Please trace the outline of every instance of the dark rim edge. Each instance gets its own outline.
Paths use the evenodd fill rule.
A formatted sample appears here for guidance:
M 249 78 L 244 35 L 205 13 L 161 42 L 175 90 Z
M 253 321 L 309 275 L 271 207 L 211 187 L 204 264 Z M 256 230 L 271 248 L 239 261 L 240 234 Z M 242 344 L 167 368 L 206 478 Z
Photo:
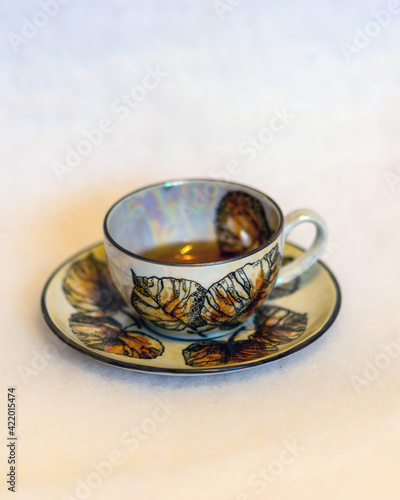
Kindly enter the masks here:
M 277 240 L 280 236 L 283 230 L 284 222 L 284 216 L 278 204 L 270 197 L 261 191 L 251 186 L 230 181 L 219 180 L 203 178 L 193 179 L 180 179 L 161 182 L 140 188 L 125 195 L 116 201 L 109 209 L 104 217 L 103 226 L 103 231 L 106 238 L 110 243 L 123 253 L 129 256 L 148 263 L 160 265 L 167 265 L 173 267 L 206 267 L 221 264 L 227 264 L 252 255 L 266 248 Z M 271 238 L 267 242 L 253 250 L 223 261 L 219 261 L 202 263 L 187 263 L 165 262 L 146 258 L 128 250 L 123 247 L 113 239 L 109 232 L 107 225 L 108 219 L 113 209 L 120 203 L 131 196 L 147 189 L 163 186 L 168 183 L 183 184 L 193 182 L 209 182 L 211 181 L 217 181 L 220 183 L 232 185 L 249 189 L 268 199 L 277 211 L 280 218 L 280 222 L 278 227 Z

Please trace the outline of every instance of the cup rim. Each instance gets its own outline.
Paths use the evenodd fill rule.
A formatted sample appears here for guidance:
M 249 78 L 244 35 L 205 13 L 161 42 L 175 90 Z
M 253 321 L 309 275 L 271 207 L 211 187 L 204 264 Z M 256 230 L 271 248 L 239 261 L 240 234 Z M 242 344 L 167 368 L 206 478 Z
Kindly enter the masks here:
M 284 222 L 284 216 L 278 204 L 270 197 L 261 191 L 251 186 L 231 181 L 209 178 L 190 178 L 188 179 L 178 179 L 167 181 L 159 182 L 145 186 L 130 192 L 117 200 L 108 210 L 104 218 L 103 227 L 105 238 L 114 246 L 123 253 L 136 259 L 152 264 L 184 268 L 191 267 L 189 268 L 212 266 L 231 263 L 252 255 L 269 246 L 279 238 L 283 230 Z M 243 253 L 231 258 L 222 260 L 201 263 L 175 262 L 170 262 L 157 260 L 144 257 L 125 248 L 115 241 L 108 229 L 108 223 L 111 213 L 115 207 L 131 196 L 139 193 L 145 190 L 157 188 L 164 186 L 170 186 L 186 184 L 195 182 L 216 182 L 241 188 L 246 188 L 256 193 L 261 197 L 267 200 L 276 210 L 279 216 L 279 224 L 277 229 L 269 239 L 263 244 L 253 250 Z

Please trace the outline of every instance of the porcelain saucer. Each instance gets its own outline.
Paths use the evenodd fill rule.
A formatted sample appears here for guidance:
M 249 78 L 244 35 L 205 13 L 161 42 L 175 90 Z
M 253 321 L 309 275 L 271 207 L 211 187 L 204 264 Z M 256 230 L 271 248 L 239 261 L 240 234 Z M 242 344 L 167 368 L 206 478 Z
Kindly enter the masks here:
M 49 327 L 65 343 L 101 362 L 132 370 L 162 374 L 188 375 L 211 374 L 250 368 L 279 359 L 306 347 L 326 332 L 338 316 L 341 302 L 341 292 L 336 279 L 326 265 L 319 261 L 301 277 L 273 290 L 269 298 L 257 312 L 239 329 L 215 340 L 193 341 L 175 340 L 153 332 L 123 301 L 113 284 L 107 268 L 103 244 L 97 244 L 80 252 L 61 265 L 51 276 L 45 286 L 42 296 L 42 312 Z M 293 244 L 286 242 L 284 260 L 292 260 L 305 251 Z

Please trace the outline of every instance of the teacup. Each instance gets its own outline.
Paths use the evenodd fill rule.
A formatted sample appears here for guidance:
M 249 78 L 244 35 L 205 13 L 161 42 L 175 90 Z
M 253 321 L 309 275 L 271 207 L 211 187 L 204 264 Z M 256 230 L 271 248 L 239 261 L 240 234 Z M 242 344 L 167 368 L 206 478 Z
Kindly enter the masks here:
M 110 208 L 104 220 L 105 247 L 110 273 L 117 288 L 126 302 L 144 321 L 150 329 L 173 338 L 197 340 L 222 336 L 241 326 L 265 301 L 275 285 L 280 285 L 297 277 L 309 269 L 324 250 L 327 238 L 327 228 L 323 220 L 313 211 L 306 209 L 296 210 L 284 218 L 278 204 L 261 191 L 237 183 L 217 180 L 199 179 L 166 182 L 142 188 L 123 197 Z M 299 258 L 281 267 L 284 243 L 289 233 L 298 225 L 307 222 L 313 224 L 317 230 L 313 244 Z M 162 253 L 165 247 L 182 249 L 177 257 L 160 260 L 150 256 Z M 199 242 L 202 249 L 199 262 L 184 259 L 185 253 Z M 220 255 L 207 258 L 208 245 L 218 249 Z

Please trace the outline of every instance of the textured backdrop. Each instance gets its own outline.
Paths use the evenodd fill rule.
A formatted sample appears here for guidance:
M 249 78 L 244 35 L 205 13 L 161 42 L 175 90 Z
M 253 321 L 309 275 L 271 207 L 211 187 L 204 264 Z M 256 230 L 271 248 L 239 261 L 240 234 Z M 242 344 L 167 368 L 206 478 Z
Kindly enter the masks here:
M 2 77 L 0 81 L 1 123 L 0 209 L 1 303 L 1 464 L 6 466 L 6 389 L 16 386 L 18 417 L 18 459 L 17 498 L 31 500 L 137 498 L 142 500 L 355 499 L 399 499 L 400 420 L 399 383 L 400 371 L 399 286 L 400 159 L 399 134 L 400 98 L 400 1 L 265 1 L 249 0 L 135 1 L 21 0 L 0 5 Z M 99 363 L 63 345 L 44 324 L 39 307 L 40 294 L 47 277 L 65 258 L 102 238 L 102 220 L 108 207 L 122 194 L 149 183 L 181 177 L 228 177 L 263 190 L 280 202 L 285 213 L 305 205 L 321 213 L 331 230 L 325 260 L 339 278 L 343 293 L 342 313 L 328 333 L 308 348 L 282 360 L 249 371 L 212 377 L 178 378 L 130 372 Z M 166 417 L 151 432 L 133 437 L 157 411 Z M 312 234 L 300 230 L 292 235 L 295 241 L 307 245 Z M 88 489 L 87 483 L 95 484 L 96 470 L 104 470 L 101 483 Z M 1 478 L 2 499 L 8 493 L 5 475 Z

